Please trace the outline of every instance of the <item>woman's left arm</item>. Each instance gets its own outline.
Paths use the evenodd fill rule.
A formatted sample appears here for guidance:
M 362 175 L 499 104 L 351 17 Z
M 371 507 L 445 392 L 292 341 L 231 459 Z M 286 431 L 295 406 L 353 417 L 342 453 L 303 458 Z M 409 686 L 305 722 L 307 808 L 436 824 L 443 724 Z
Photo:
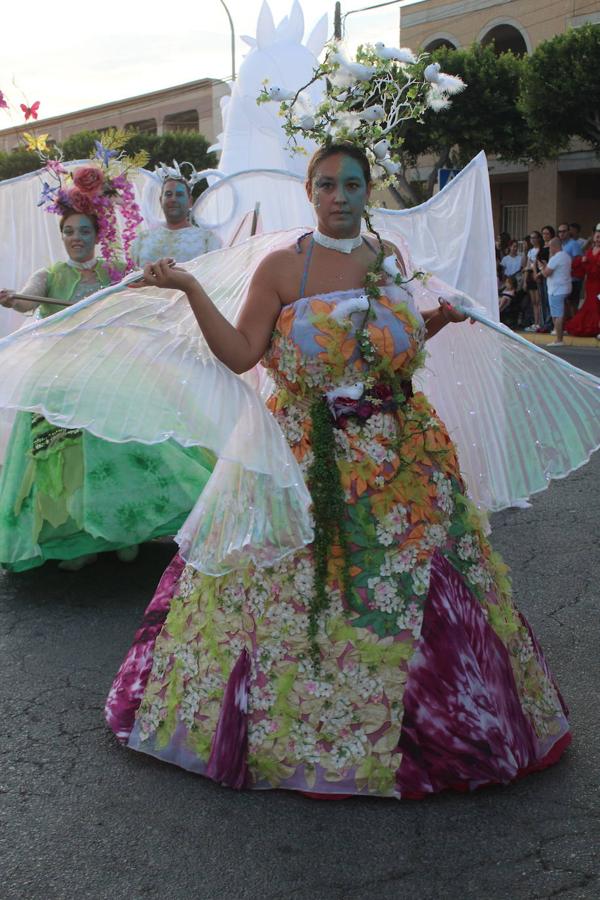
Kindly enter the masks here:
M 426 330 L 426 339 L 431 338 L 449 324 L 462 322 L 466 321 L 467 316 L 457 310 L 450 304 L 446 301 L 441 300 L 438 309 L 426 310 L 422 312 L 422 316 L 425 322 Z

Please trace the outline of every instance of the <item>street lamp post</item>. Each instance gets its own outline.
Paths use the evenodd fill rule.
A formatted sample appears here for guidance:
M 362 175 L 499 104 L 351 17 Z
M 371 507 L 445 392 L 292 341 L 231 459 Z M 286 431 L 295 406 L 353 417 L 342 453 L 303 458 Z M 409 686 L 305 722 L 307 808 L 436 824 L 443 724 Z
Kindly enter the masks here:
M 229 21 L 231 33 L 231 55 L 232 77 L 232 81 L 236 80 L 235 50 L 235 34 L 233 21 L 231 15 L 227 6 L 224 0 L 220 0 L 221 4 L 223 7 L 227 15 Z

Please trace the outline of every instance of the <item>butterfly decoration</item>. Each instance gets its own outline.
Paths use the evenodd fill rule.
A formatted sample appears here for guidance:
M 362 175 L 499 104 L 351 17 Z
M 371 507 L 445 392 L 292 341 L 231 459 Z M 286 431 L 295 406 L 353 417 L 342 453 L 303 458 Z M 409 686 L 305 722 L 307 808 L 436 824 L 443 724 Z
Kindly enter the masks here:
M 44 181 L 42 190 L 39 201 L 36 206 L 41 206 L 46 203 L 50 203 L 55 200 L 55 196 L 54 196 L 59 189 L 58 187 L 52 187 L 51 185 Z
M 104 166 L 107 168 L 111 159 L 118 156 L 118 152 L 115 150 L 106 149 L 100 141 L 96 140 L 94 141 L 96 148 L 96 158 L 102 161 Z
M 25 104 L 21 102 L 20 107 L 23 112 L 25 117 L 25 121 L 27 121 L 31 118 L 36 119 L 38 118 L 38 110 L 40 105 L 40 101 L 35 101 L 30 107 Z
M 0 109 L 8 109 L 8 104 L 2 91 L 0 89 Z
M 28 132 L 23 132 L 23 138 L 29 151 L 44 153 L 48 152 L 50 148 L 47 143 L 49 135 L 48 133 L 36 136 Z

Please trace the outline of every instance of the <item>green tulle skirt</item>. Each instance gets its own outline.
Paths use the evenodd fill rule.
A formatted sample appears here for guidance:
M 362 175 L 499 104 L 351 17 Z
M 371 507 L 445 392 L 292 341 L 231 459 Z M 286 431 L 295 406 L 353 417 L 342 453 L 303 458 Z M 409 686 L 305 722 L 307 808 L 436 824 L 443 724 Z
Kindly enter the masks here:
M 16 572 L 39 566 L 49 559 L 64 560 L 102 551 L 114 550 L 176 532 L 191 510 L 210 475 L 215 462 L 213 454 L 201 448 L 184 448 L 172 441 L 152 445 L 107 442 L 83 431 L 58 428 L 36 414 L 18 413 L 12 431 L 0 480 L 0 566 Z

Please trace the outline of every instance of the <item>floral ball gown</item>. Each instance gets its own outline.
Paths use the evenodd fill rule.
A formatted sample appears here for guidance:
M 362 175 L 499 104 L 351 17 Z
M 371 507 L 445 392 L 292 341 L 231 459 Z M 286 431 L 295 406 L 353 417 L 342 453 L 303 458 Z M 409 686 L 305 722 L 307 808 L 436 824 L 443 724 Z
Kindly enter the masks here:
M 370 353 L 364 347 L 365 298 L 359 290 L 302 298 L 282 309 L 264 363 L 276 384 L 268 404 L 309 481 L 314 456 L 312 402 L 328 391 L 334 420 L 335 458 L 346 501 L 344 518 L 345 552 L 334 544 L 329 554 L 326 587 L 328 606 L 318 619 L 316 666 L 308 625 L 310 600 L 315 589 L 315 547 L 310 545 L 266 569 L 253 565 L 217 578 L 201 573 L 176 556 L 165 572 L 107 700 L 108 724 L 127 746 L 236 788 L 283 788 L 324 795 L 353 794 L 413 799 L 449 788 L 464 790 L 512 780 L 555 761 L 570 741 L 566 710 L 532 631 L 513 603 L 507 569 L 486 540 L 480 514 L 466 497 L 453 442 L 423 393 L 412 392 L 411 377 L 424 361 L 424 321 L 406 295 L 400 301 L 391 289 L 374 301 L 367 327 Z M 361 382 L 365 389 L 358 401 L 345 396 L 347 386 Z

